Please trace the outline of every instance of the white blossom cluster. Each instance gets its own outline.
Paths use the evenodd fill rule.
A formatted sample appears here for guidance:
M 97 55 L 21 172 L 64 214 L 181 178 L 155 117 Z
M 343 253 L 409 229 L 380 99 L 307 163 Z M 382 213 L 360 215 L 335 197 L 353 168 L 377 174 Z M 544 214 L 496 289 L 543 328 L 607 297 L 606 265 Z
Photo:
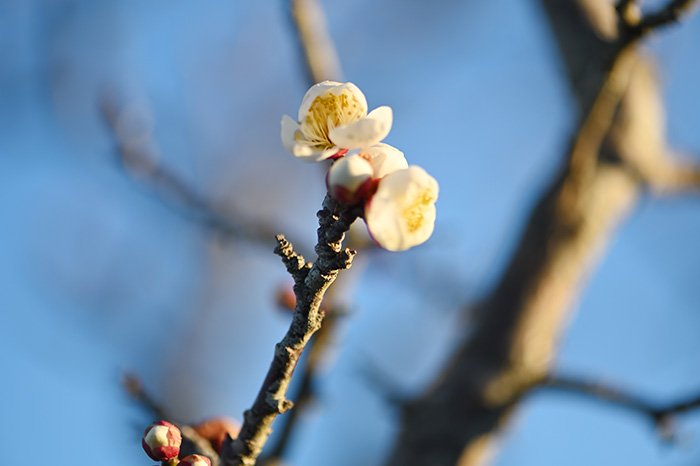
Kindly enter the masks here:
M 391 107 L 381 106 L 369 112 L 365 96 L 354 84 L 325 81 L 311 87 L 304 96 L 298 114 L 298 122 L 286 115 L 281 120 L 281 136 L 283 144 L 295 157 L 315 163 L 329 159 L 333 161 L 327 176 L 329 195 L 346 204 L 363 204 L 364 218 L 371 236 L 378 245 L 390 251 L 405 250 L 425 242 L 433 232 L 436 214 L 435 203 L 438 196 L 438 182 L 423 169 L 415 165 L 409 166 L 403 152 L 381 141 L 389 134 L 394 119 Z

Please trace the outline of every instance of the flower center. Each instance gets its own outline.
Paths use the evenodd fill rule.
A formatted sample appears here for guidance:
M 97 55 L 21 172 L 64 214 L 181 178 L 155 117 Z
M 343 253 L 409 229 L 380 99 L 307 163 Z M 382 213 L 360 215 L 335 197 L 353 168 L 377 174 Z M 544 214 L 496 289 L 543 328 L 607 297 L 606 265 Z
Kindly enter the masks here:
M 425 220 L 425 211 L 427 207 L 434 203 L 435 199 L 430 190 L 426 189 L 417 196 L 415 197 L 414 201 L 403 210 L 402 215 L 406 223 L 409 232 L 413 233 L 420 229 L 423 225 Z
M 330 93 L 316 97 L 311 104 L 307 115 L 305 119 L 302 123 L 302 131 L 307 140 L 314 145 L 325 146 L 332 146 L 329 137 L 329 133 L 330 129 L 358 120 L 364 116 L 364 110 L 355 96 L 352 95 L 348 92 L 343 92 L 338 95 Z

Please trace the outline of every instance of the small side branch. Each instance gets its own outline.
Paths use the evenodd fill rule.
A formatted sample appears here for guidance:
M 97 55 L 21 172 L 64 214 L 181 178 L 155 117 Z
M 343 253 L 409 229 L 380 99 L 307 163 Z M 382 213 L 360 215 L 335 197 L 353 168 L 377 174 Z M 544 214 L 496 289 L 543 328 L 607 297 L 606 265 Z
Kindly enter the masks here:
M 292 277 L 294 279 L 295 285 L 302 285 L 312 265 L 311 263 L 307 263 L 303 256 L 295 251 L 293 245 L 284 236 L 280 234 L 275 237 L 278 243 L 277 247 L 274 250 L 275 254 L 281 257 L 287 271 Z
M 551 389 L 571 393 L 588 399 L 613 405 L 640 414 L 651 422 L 665 440 L 673 440 L 674 433 L 671 427 L 674 416 L 694 410 L 700 409 L 700 392 L 685 398 L 668 403 L 656 403 L 632 393 L 598 382 L 564 376 L 553 376 L 548 377 L 534 388 Z
M 341 270 L 349 268 L 356 252 L 342 247 L 345 234 L 359 214 L 357 210 L 343 207 L 327 195 L 322 208 L 317 215 L 319 221 L 318 240 L 316 247 L 317 260 L 311 265 L 306 263 L 303 257 L 296 253 L 292 245 L 281 234 L 277 237 L 278 245 L 275 251 L 280 256 L 295 281 L 296 308 L 288 331 L 275 348 L 273 360 L 257 396 L 251 408 L 245 412 L 243 425 L 237 439 L 226 444 L 222 453 L 222 466 L 254 466 L 270 434 L 272 423 L 277 416 L 291 409 L 293 403 L 285 397 L 295 368 L 309 340 L 320 329 L 324 316 L 320 306 L 326 291 L 335 280 Z
M 649 30 L 654 29 L 678 22 L 680 18 L 690 10 L 696 2 L 696 0 L 670 0 L 665 6 L 654 12 L 644 15 L 638 26 L 639 29 L 644 30 Z
M 617 5 L 617 10 L 624 25 L 628 27 L 629 38 L 633 40 L 642 36 L 647 33 L 665 26 L 677 23 L 697 2 L 697 0 L 670 0 L 667 4 L 652 12 L 641 14 L 638 5 L 633 1 L 620 0 Z
M 663 160 L 659 160 L 655 167 L 640 174 L 644 183 L 652 190 L 660 194 L 677 194 L 697 192 L 700 191 L 700 166 L 675 162 L 670 156 Z

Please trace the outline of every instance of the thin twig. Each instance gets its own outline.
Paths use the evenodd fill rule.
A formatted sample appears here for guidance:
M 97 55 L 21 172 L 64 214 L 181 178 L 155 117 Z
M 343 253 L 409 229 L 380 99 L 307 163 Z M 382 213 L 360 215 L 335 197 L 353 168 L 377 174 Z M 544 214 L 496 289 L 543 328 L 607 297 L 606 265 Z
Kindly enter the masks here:
M 552 389 L 574 394 L 595 401 L 599 401 L 623 408 L 641 415 L 649 420 L 666 439 L 671 439 L 673 434 L 669 429 L 670 422 L 674 416 L 693 410 L 700 409 L 700 394 L 695 394 L 670 403 L 657 403 L 615 387 L 601 383 L 572 377 L 552 375 L 546 378 L 534 388 Z
M 245 412 L 243 425 L 237 439 L 226 443 L 222 453 L 222 464 L 226 466 L 254 466 L 271 432 L 271 425 L 277 416 L 289 410 L 293 406 L 286 396 L 293 372 L 308 342 L 321 326 L 324 316 L 320 308 L 325 292 L 337 277 L 339 272 L 350 267 L 355 251 L 341 247 L 346 232 L 359 214 L 357 208 L 347 208 L 340 205 L 327 195 L 317 216 L 319 220 L 318 242 L 315 248 L 317 259 L 310 267 L 281 234 L 277 236 L 278 245 L 274 252 L 281 257 L 295 283 L 296 307 L 292 321 L 286 334 L 276 346 L 273 360 L 252 407 Z

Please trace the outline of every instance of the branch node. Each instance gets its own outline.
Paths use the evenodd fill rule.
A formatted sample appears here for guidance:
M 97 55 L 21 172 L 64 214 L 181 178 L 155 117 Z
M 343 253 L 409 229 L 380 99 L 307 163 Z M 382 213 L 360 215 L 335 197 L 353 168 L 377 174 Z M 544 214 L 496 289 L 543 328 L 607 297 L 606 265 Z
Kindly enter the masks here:
M 307 263 L 304 257 L 296 252 L 291 242 L 287 240 L 285 236 L 279 233 L 275 238 L 278 244 L 274 249 L 274 253 L 282 258 L 282 260 L 287 270 L 297 283 L 304 280 L 308 271 L 311 267 L 310 262 Z

